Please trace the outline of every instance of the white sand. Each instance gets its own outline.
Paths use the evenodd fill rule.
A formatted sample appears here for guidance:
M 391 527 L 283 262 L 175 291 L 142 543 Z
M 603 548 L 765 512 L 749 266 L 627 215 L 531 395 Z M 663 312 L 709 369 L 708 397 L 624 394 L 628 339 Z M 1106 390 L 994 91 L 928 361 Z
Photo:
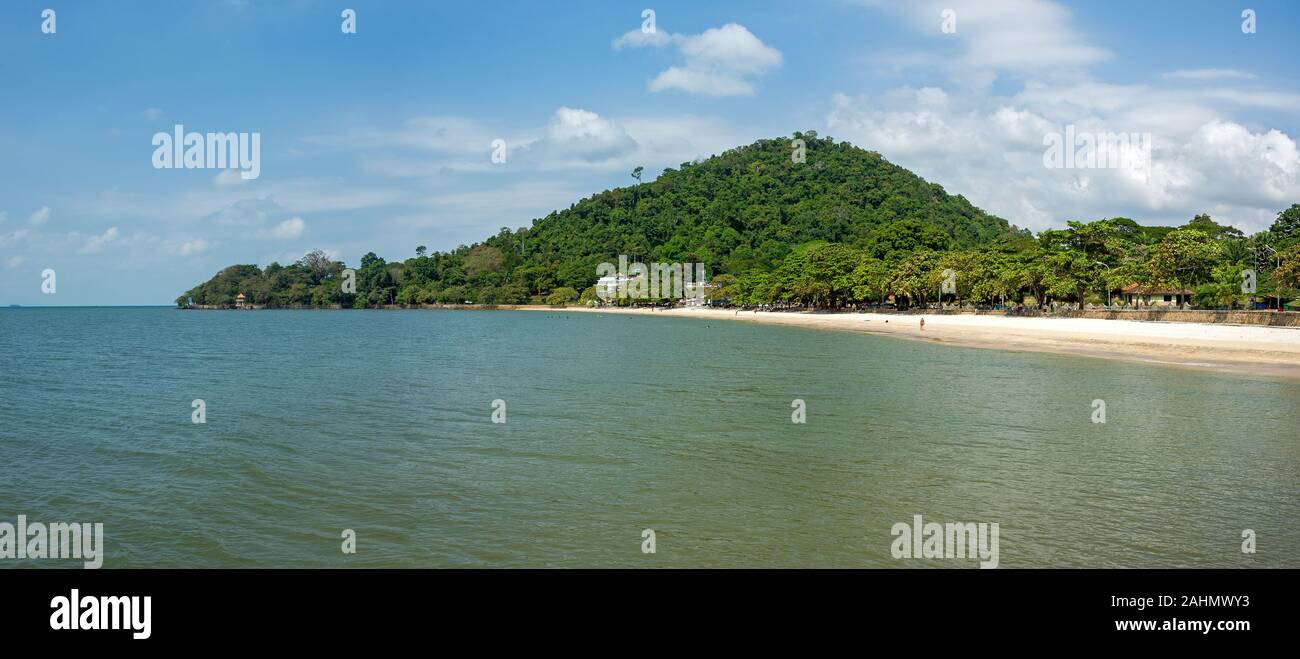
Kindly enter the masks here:
M 1300 379 L 1300 328 L 1094 319 L 1008 317 L 999 315 L 907 315 L 862 313 L 759 312 L 700 308 L 663 310 L 594 309 L 571 307 L 564 310 L 595 313 L 650 314 L 672 317 L 743 321 L 873 333 L 974 347 L 1063 353 Z M 920 327 L 921 318 L 925 319 L 924 331 Z

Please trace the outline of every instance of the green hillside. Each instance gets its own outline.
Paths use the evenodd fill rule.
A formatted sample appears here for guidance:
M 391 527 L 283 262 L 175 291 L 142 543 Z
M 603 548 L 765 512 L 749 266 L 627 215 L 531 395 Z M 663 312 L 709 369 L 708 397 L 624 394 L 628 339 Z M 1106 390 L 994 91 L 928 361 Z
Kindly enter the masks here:
M 391 263 L 369 252 L 356 268 L 356 294 L 343 292 L 344 265 L 316 251 L 292 265 L 234 265 L 180 296 L 177 304 L 229 306 L 242 291 L 251 305 L 365 307 L 392 304 L 445 303 L 506 304 L 574 301 L 591 297 L 597 265 L 627 254 L 632 260 L 705 264 L 709 277 L 724 287 L 717 294 L 739 304 L 793 304 L 822 307 L 883 300 L 891 293 L 908 305 L 938 297 L 941 273 L 948 268 L 961 273 L 953 299 L 986 304 L 1025 300 L 1098 301 L 1127 284 L 1197 289 L 1199 303 L 1214 306 L 1247 302 L 1234 292 L 1242 268 L 1255 266 L 1266 245 L 1283 254 L 1283 268 L 1261 268 L 1260 293 L 1294 290 L 1296 225 L 1300 205 L 1283 212 L 1273 230 L 1248 238 L 1202 214 L 1183 227 L 1146 227 L 1126 218 L 1071 223 L 1068 229 L 1032 235 L 867 150 L 807 133 L 758 142 L 664 172 L 656 180 L 601 192 L 516 230 L 506 228 L 480 243 L 441 253 L 414 247 L 416 256 Z M 805 140 L 806 158 L 799 164 L 792 158 L 794 138 Z

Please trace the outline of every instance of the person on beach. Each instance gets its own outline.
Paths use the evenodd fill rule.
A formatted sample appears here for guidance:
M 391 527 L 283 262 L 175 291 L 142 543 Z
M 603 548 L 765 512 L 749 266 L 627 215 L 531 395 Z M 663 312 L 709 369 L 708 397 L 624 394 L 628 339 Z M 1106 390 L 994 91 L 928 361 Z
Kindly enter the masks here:
M 920 329 L 924 331 L 925 323 L 925 319 L 922 317 L 920 320 Z

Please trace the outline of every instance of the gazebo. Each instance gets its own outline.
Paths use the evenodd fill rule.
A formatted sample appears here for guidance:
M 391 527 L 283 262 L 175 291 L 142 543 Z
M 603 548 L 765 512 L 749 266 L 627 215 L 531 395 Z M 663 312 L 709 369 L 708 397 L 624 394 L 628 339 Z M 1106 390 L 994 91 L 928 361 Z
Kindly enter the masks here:
M 242 309 L 247 308 L 246 296 L 242 292 L 236 295 L 235 302 L 235 309 Z

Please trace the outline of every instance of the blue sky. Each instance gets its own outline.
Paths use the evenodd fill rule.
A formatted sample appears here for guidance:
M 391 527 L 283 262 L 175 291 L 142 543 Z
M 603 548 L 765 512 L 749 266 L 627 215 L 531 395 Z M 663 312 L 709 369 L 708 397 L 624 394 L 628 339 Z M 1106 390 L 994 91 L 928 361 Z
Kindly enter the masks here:
M 0 304 L 163 304 L 228 264 L 289 262 L 318 247 L 353 265 L 369 250 L 393 260 L 410 256 L 418 244 L 442 250 L 479 240 L 504 226 L 518 227 L 593 192 L 628 183 L 631 167 L 645 165 L 648 179 L 664 168 L 764 138 L 810 129 L 872 149 L 1019 225 L 1039 230 L 1073 220 L 1125 215 L 1146 223 L 1181 223 L 1200 211 L 1248 230 L 1264 229 L 1278 210 L 1300 200 L 1300 80 L 1300 9 L 1295 2 L 1137 2 L 807 0 L 799 2 L 342 2 L 234 0 L 117 3 L 5 1 L 0 12 Z M 260 132 L 262 174 L 252 182 L 214 169 L 154 169 L 152 136 L 180 124 L 199 132 Z M 1070 124 L 1080 131 L 1150 133 L 1154 146 L 1140 181 L 1123 171 L 1046 169 L 1042 164 L 1043 136 Z M 357 11 L 357 34 L 341 33 L 343 8 Z M 41 294 L 42 270 L 57 273 L 56 294 Z M 494 139 L 506 140 L 507 162 L 490 162 Z M 1243 34 L 1241 11 L 1256 11 L 1256 33 Z M 43 34 L 41 12 L 56 11 L 56 33 Z M 641 31 L 645 8 L 655 10 L 655 33 Z M 942 32 L 942 10 L 954 10 L 955 32 Z

